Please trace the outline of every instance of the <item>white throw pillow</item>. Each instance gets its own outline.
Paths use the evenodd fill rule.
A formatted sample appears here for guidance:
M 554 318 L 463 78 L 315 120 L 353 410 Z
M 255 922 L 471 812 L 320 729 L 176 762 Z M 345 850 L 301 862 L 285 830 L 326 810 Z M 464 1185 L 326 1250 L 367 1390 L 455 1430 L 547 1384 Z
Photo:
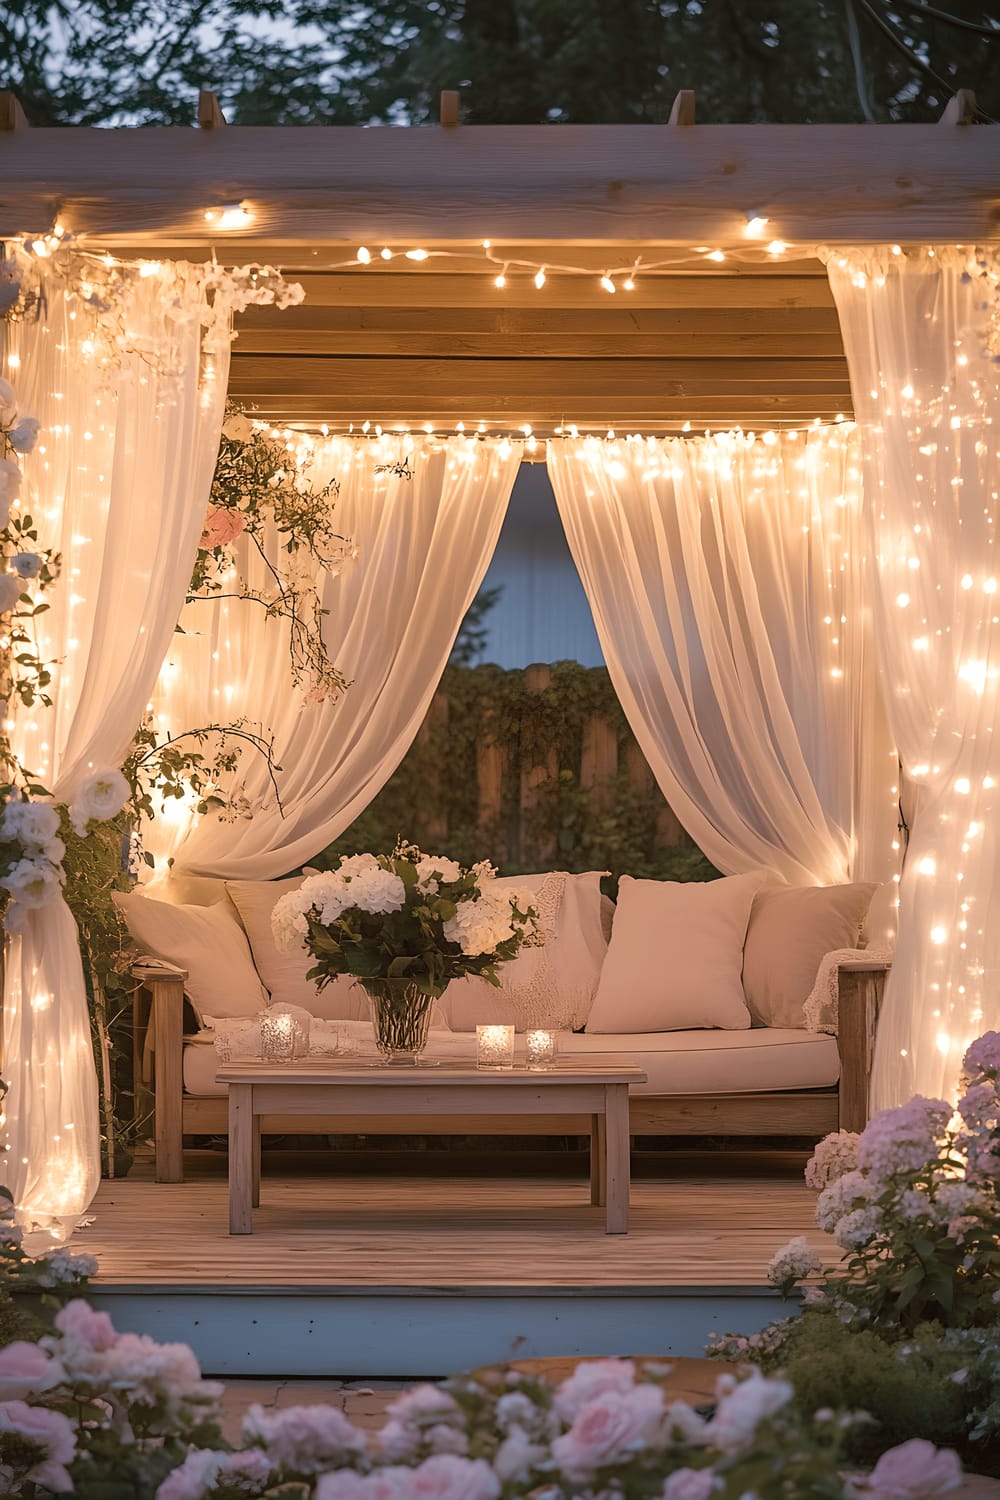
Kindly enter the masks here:
M 744 942 L 754 896 L 769 877 L 764 871 L 707 882 L 665 882 L 621 877 L 612 935 L 591 1014 L 587 1022 L 587 1033 L 638 1033 L 705 1028 L 746 1029 L 752 1024 L 741 981 Z
M 247 939 L 231 904 L 226 899 L 209 906 L 185 906 L 157 900 L 135 893 L 113 893 L 113 897 L 139 950 L 189 971 L 184 990 L 201 1025 L 205 1015 L 228 1017 L 253 1016 L 269 1004 L 268 994 L 255 967 Z
M 522 949 L 516 958 L 497 967 L 500 989 L 477 977 L 455 980 L 446 989 L 441 1005 L 453 1031 L 473 1031 L 478 1024 L 513 1024 L 521 1028 L 540 1026 L 569 1029 L 583 1025 L 590 1011 L 607 948 L 601 920 L 600 871 L 573 874 L 558 872 L 498 878 L 499 888 L 523 887 L 531 891 L 546 940 L 543 946 Z

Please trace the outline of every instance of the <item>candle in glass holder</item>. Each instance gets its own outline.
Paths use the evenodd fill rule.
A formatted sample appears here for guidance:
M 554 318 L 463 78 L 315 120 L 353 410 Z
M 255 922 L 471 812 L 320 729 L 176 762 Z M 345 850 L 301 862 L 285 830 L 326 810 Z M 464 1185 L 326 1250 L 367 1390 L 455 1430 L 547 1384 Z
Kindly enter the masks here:
M 477 1025 L 476 1031 L 477 1043 L 477 1068 L 513 1068 L 515 1027 L 511 1025 Z
M 261 1017 L 261 1056 L 263 1060 L 273 1062 L 290 1062 L 294 1054 L 296 1034 L 295 1021 L 292 1016 L 284 1013 L 265 1013 Z
M 557 1057 L 557 1032 L 543 1029 L 534 1029 L 526 1032 L 525 1038 L 528 1069 L 544 1069 L 553 1066 Z

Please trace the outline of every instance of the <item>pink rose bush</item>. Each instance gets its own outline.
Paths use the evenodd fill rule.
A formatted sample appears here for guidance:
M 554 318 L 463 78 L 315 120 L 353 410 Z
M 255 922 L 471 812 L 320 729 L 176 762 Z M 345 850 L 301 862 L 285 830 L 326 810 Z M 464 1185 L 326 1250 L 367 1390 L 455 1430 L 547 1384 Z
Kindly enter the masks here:
M 20 1340 L 0 1352 L 0 1495 L 30 1500 L 70 1493 L 87 1500 L 128 1494 L 135 1500 L 612 1500 L 734 1500 L 752 1493 L 771 1500 L 788 1495 L 843 1500 L 925 1500 L 954 1488 L 958 1460 L 926 1443 L 886 1453 L 869 1479 L 852 1484 L 841 1477 L 843 1436 L 855 1419 L 832 1411 L 799 1416 L 790 1384 L 753 1372 L 748 1379 L 720 1376 L 714 1407 L 704 1414 L 679 1401 L 667 1406 L 658 1379 L 664 1367 L 617 1360 L 590 1361 L 557 1386 L 513 1370 L 492 1369 L 404 1392 L 388 1409 L 381 1431 L 362 1432 L 336 1407 L 321 1405 L 272 1410 L 253 1405 L 245 1416 L 240 1447 L 225 1443 L 217 1422 L 219 1386 L 203 1381 L 193 1353 L 183 1345 L 159 1345 L 143 1335 L 117 1332 L 107 1315 L 74 1298 L 56 1316 L 54 1330 L 33 1344 Z
M 990 1451 L 1000 1452 L 1000 1109 L 1000 1033 L 989 1032 L 972 1043 L 963 1060 L 962 1093 L 957 1103 L 919 1097 L 875 1115 L 861 1133 L 838 1132 L 821 1142 L 805 1170 L 807 1183 L 818 1191 L 816 1219 L 846 1255 L 805 1290 L 802 1312 L 749 1336 L 728 1335 L 709 1350 L 713 1355 L 753 1362 L 765 1371 L 783 1371 L 807 1390 L 812 1409 L 824 1403 L 865 1406 L 883 1428 L 919 1439 L 944 1438 L 961 1448 L 973 1467 L 991 1466 Z M 771 1279 L 787 1294 L 798 1281 L 815 1274 L 816 1264 L 801 1237 L 777 1253 L 770 1264 Z M 880 1451 L 876 1424 L 854 1446 L 864 1457 Z M 871 1494 L 893 1496 L 886 1466 Z M 916 1449 L 908 1448 L 908 1463 L 917 1466 Z M 893 1460 L 902 1474 L 904 1459 Z

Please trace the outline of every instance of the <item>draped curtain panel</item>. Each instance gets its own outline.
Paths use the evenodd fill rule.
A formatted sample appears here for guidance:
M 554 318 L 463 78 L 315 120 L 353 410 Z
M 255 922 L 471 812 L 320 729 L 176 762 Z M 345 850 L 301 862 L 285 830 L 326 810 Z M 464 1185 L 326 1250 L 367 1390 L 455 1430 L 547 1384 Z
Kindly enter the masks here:
M 179 264 L 161 277 L 134 280 L 123 293 L 120 345 L 112 354 L 57 281 L 46 289 L 47 315 L 7 325 L 8 352 L 20 361 L 16 376 L 19 401 L 43 425 L 38 446 L 24 461 L 22 508 L 36 519 L 41 544 L 62 551 L 62 576 L 48 593 L 49 611 L 37 617 L 39 655 L 56 662 L 53 707 L 16 708 L 11 738 L 18 757 L 64 803 L 92 770 L 123 763 L 177 622 L 195 556 L 219 444 L 229 363 L 228 337 L 204 346 L 205 295 L 199 269 Z M 7 939 L 4 999 L 4 1076 L 8 1084 L 6 1175 L 23 1220 L 44 1226 L 57 1236 L 70 1230 L 96 1191 L 100 1170 L 97 1088 L 84 981 L 75 924 L 61 896 L 29 915 L 26 930 Z
M 174 854 L 176 872 L 240 879 L 272 879 L 307 861 L 348 826 L 381 789 L 408 749 L 427 711 L 461 622 L 484 576 L 497 541 L 521 457 L 521 446 L 504 439 L 387 439 L 330 439 L 318 443 L 309 476 L 318 484 L 339 480 L 335 527 L 358 547 L 358 559 L 322 583 L 323 631 L 331 656 L 352 684 L 338 702 L 309 703 L 291 678 L 284 628 L 247 601 L 223 600 L 190 604 L 164 667 L 155 698 L 157 724 L 175 730 L 244 716 L 274 732 L 281 806 L 277 806 L 262 758 L 246 750 L 239 771 L 253 816 L 230 823 L 215 817 L 196 818 L 183 807 L 151 824 L 146 841 L 162 871 L 165 855 Z M 237 561 L 251 582 L 267 586 L 262 565 L 244 552 Z M 406 455 L 411 478 L 393 471 Z
M 897 248 L 827 255 L 828 272 L 844 335 L 855 409 L 863 436 L 867 521 L 877 565 L 876 633 L 891 725 L 907 775 L 919 789 L 900 887 L 899 940 L 879 1029 L 873 1085 L 873 1105 L 889 1107 L 916 1093 L 948 1097 L 956 1090 L 962 1054 L 971 1038 L 1000 1024 L 1000 826 L 996 816 L 1000 778 L 1000 474 L 1000 339 L 996 258 L 943 247 L 903 253 Z
M 701 439 L 601 441 L 582 439 L 549 443 L 548 465 L 567 537 L 591 605 L 612 681 L 657 782 L 687 831 L 718 868 L 730 874 L 768 866 L 792 884 L 830 884 L 855 879 L 887 879 L 893 867 L 895 765 L 874 680 L 860 538 L 860 455 L 857 434 L 845 426 L 762 436 L 730 434 Z

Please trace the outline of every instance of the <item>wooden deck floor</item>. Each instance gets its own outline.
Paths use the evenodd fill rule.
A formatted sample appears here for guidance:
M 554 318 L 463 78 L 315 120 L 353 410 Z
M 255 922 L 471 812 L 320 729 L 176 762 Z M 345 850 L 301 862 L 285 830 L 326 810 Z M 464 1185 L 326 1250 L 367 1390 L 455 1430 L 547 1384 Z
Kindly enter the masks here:
M 253 1236 L 229 1237 L 224 1161 L 201 1163 L 184 1184 L 158 1184 L 139 1175 L 101 1185 L 91 1224 L 72 1243 L 99 1256 L 98 1287 L 355 1288 L 693 1288 L 766 1286 L 766 1265 L 772 1254 L 793 1235 L 804 1234 L 828 1261 L 838 1256 L 834 1243 L 814 1226 L 814 1195 L 802 1183 L 800 1159 L 769 1152 L 758 1156 L 679 1156 L 664 1175 L 633 1180 L 631 1230 L 627 1236 L 606 1236 L 602 1210 L 590 1207 L 587 1183 L 580 1176 L 440 1176 L 418 1158 L 404 1176 L 372 1172 L 300 1175 L 266 1160 L 260 1209 L 255 1212 Z

